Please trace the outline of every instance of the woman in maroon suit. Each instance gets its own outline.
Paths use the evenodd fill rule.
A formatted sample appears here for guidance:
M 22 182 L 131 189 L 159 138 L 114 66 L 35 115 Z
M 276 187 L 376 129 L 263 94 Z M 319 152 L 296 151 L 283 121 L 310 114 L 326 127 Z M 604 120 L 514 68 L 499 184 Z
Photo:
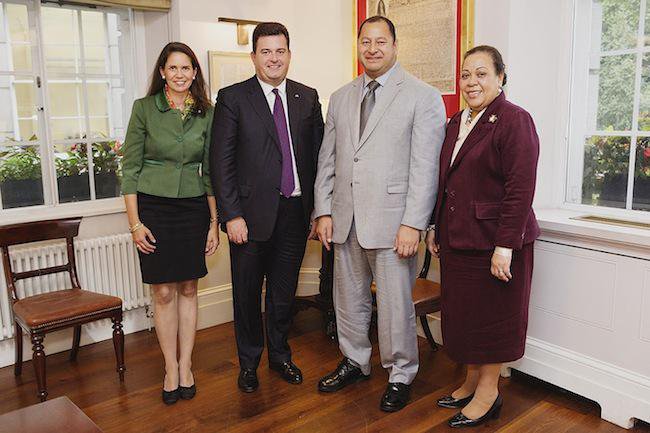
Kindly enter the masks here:
M 448 421 L 451 427 L 460 427 L 478 425 L 499 415 L 503 400 L 498 391 L 498 381 L 502 363 L 519 359 L 524 353 L 533 262 L 533 243 L 540 233 L 532 207 L 539 147 L 538 136 L 531 116 L 523 109 L 507 101 L 502 90 L 506 80 L 505 68 L 500 53 L 494 47 L 478 46 L 465 53 L 459 84 L 468 108 L 454 115 L 449 122 L 441 154 L 438 198 L 434 213 L 435 230 L 428 233 L 426 240 L 428 249 L 441 258 L 442 306 L 442 328 L 445 347 L 449 356 L 457 362 L 467 364 L 467 374 L 464 383 L 450 395 L 438 400 L 438 406 L 463 409 Z

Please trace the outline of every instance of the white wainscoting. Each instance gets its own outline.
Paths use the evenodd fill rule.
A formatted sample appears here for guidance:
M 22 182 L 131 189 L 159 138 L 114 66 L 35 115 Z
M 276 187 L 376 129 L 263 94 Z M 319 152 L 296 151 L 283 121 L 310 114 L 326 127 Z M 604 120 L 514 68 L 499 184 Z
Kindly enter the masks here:
M 530 306 L 528 335 L 525 354 L 522 359 L 507 366 L 543 380 L 595 401 L 601 406 L 601 418 L 625 428 L 632 428 L 635 418 L 650 423 L 650 249 L 632 244 L 629 237 L 622 237 L 619 242 L 599 236 L 578 235 L 575 231 L 564 233 L 553 230 L 544 230 L 535 247 L 535 264 Z M 442 343 L 439 313 L 429 316 L 430 327 L 437 342 Z M 597 225 L 594 230 L 603 230 Z

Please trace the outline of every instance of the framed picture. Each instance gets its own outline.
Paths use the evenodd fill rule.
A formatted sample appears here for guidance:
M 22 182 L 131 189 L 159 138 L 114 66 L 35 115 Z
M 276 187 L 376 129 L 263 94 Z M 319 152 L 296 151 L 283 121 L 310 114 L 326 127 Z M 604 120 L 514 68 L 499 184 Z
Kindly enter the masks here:
M 417 77 L 441 90 L 449 118 L 460 109 L 461 100 L 458 82 L 462 54 L 473 46 L 474 0 L 355 0 L 355 7 L 357 28 L 367 17 L 381 15 L 390 18 L 396 27 L 399 50 L 398 59 L 402 67 Z M 359 74 L 363 72 L 362 66 L 357 62 L 355 50 L 355 58 Z
M 218 91 L 222 88 L 250 78 L 256 73 L 249 53 L 237 52 L 208 51 L 209 67 L 209 77 L 210 95 L 212 102 L 215 102 Z

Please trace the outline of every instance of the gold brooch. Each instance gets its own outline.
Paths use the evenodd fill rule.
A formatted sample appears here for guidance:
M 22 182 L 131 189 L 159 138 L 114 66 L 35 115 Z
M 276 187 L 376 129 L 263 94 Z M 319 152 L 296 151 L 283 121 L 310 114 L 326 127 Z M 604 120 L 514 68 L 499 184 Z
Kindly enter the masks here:
M 492 114 L 489 118 L 488 121 L 491 123 L 495 123 L 498 119 L 498 118 L 496 114 Z

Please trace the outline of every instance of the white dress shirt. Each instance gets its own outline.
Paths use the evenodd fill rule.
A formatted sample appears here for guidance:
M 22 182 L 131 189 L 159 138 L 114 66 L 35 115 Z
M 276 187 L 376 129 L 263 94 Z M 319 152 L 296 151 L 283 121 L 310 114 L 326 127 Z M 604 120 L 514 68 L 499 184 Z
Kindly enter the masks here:
M 276 87 L 275 87 L 261 80 L 257 77 L 259 83 L 266 98 L 272 115 L 276 97 L 273 91 L 277 87 L 278 93 L 281 99 L 284 111 L 288 131 L 290 148 L 292 163 L 292 168 L 295 188 L 290 197 L 296 197 L 301 196 L 301 189 L 298 174 L 291 132 L 287 102 L 286 83 L 286 79 Z
M 459 132 L 452 155 L 450 166 L 452 165 L 455 159 L 467 137 L 482 116 L 486 109 L 481 110 L 468 125 L 468 121 L 470 113 L 470 109 L 464 109 L 461 115 Z M 509 258 L 512 256 L 512 249 L 503 247 L 496 246 L 494 252 Z

